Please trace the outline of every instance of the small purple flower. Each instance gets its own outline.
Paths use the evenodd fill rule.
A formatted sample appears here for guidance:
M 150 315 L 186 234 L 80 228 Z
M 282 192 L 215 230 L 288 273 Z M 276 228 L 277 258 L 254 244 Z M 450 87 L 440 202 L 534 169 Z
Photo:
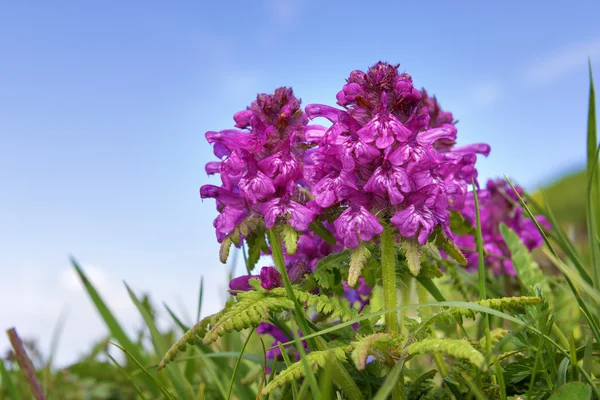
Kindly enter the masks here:
M 489 179 L 485 189 L 478 190 L 478 196 L 480 211 L 480 218 L 482 225 L 482 234 L 486 255 L 486 263 L 493 271 L 495 275 L 507 274 L 512 275 L 516 273 L 510 259 L 511 254 L 500 232 L 500 224 L 505 224 L 514 231 L 529 250 L 533 249 L 542 245 L 543 239 L 532 220 L 525 216 L 515 193 L 506 181 L 500 179 L 495 181 Z M 467 257 L 468 262 L 467 269 L 472 270 L 477 269 L 478 257 L 474 236 L 458 236 L 456 240 L 457 245 L 462 248 Z M 466 220 L 475 226 L 476 222 L 475 206 L 473 197 L 469 196 L 466 200 L 462 213 Z M 535 219 L 543 226 L 550 228 L 544 217 L 539 216 Z M 519 186 L 515 187 L 519 193 L 523 192 Z
M 259 279 L 262 287 L 267 290 L 283 286 L 283 281 L 280 273 L 273 267 L 262 267 L 259 275 L 245 275 L 237 277 L 231 280 L 229 284 L 230 291 L 234 296 L 236 291 L 248 291 L 252 290 L 252 287 L 248 281 L 253 278 Z
M 377 168 L 363 187 L 364 191 L 382 195 L 386 193 L 392 205 L 400 204 L 404 199 L 403 193 L 407 193 L 411 191 L 411 187 L 409 178 L 405 169 L 393 165 L 385 162 Z
M 359 313 L 370 301 L 370 296 L 372 292 L 372 288 L 365 282 L 363 276 L 359 277 L 359 282 L 356 288 L 350 288 L 344 280 L 343 282 L 344 292 L 344 296 L 349 302 L 351 306 L 358 304 Z
M 375 216 L 368 211 L 364 206 L 358 207 L 352 207 L 347 209 L 338 217 L 334 223 L 335 230 L 338 237 L 343 238 L 343 242 L 346 247 L 353 248 L 357 247 L 359 243 L 358 238 L 368 242 L 383 231 L 383 227 Z
M 307 230 L 309 226 L 315 217 L 315 213 L 307 207 L 287 198 L 275 198 L 263 204 L 262 203 L 259 209 L 264 216 L 265 224 L 266 228 L 272 228 L 280 217 L 288 218 L 289 224 L 296 229 L 302 231 Z

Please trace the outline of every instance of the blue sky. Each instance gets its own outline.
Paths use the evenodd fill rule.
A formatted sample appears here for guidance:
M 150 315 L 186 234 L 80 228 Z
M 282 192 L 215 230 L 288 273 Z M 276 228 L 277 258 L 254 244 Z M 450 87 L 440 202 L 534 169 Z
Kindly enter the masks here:
M 212 224 L 215 204 L 199 200 L 198 188 L 209 181 L 203 165 L 213 157 L 203 132 L 232 127 L 232 114 L 248 105 L 258 92 L 268 92 L 281 85 L 292 86 L 305 103 L 335 103 L 335 95 L 352 69 L 364 69 L 379 60 L 397 63 L 459 119 L 459 142 L 489 142 L 492 146 L 491 156 L 479 164 L 480 173 L 484 178 L 507 174 L 531 189 L 581 165 L 584 159 L 588 80 L 587 57 L 600 69 L 600 2 L 462 2 L 377 2 L 376 7 L 365 2 L 280 0 L 247 2 L 166 2 L 57 1 L 49 2 L 0 2 L 0 268 L 0 329 L 16 325 L 24 336 L 38 337 L 44 350 L 61 310 L 68 312 L 59 363 L 68 362 L 106 332 L 70 270 L 67 256 L 74 255 L 86 268 L 124 324 L 132 328 L 141 324 L 121 284 L 124 279 L 138 292 L 150 291 L 158 307 L 163 300 L 192 314 L 201 274 L 208 280 L 204 314 L 216 310 L 224 299 L 227 268 L 219 263 Z M 0 334 L 0 351 L 7 344 Z

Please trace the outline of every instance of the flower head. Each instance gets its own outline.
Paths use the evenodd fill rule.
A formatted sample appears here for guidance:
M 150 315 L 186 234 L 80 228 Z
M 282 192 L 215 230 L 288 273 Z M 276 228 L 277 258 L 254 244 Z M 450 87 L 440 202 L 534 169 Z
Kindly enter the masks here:
M 206 133 L 207 140 L 214 145 L 214 153 L 223 161 L 207 163 L 206 173 L 220 175 L 222 183 L 220 187 L 213 185 L 204 185 L 200 192 L 202 198 L 216 198 L 220 214 L 215 221 L 217 239 L 221 242 L 230 235 L 247 219 L 265 221 L 266 227 L 272 227 L 279 221 L 288 221 L 295 228 L 301 231 L 307 229 L 315 214 L 305 206 L 304 196 L 300 195 L 299 188 L 303 185 L 304 132 L 308 119 L 300 107 L 300 102 L 293 94 L 292 89 L 281 87 L 272 94 L 259 94 L 256 100 L 246 109 L 235 114 L 234 118 L 236 129 L 229 129 L 218 132 L 211 131 Z
M 436 99 L 416 89 L 410 75 L 398 72 L 398 66 L 380 62 L 365 71 L 353 71 L 337 97 L 338 109 L 325 105 L 307 105 L 308 118 L 324 117 L 332 123 L 331 128 L 309 127 L 305 130 L 311 133 L 307 140 L 318 146 L 309 153 L 312 163 L 307 179 L 316 198 L 311 206 L 315 210 L 339 207 L 341 212 L 334 224 L 337 235 L 347 247 L 357 247 L 360 241 L 369 241 L 382 232 L 382 222 L 391 221 L 402 237 L 415 239 L 424 244 L 437 226 L 449 235 L 449 211 L 461 208 L 468 185 L 476 175 L 475 162 L 479 153 L 487 155 L 490 146 L 480 145 L 463 148 L 455 148 L 457 133 L 452 114 L 443 112 Z

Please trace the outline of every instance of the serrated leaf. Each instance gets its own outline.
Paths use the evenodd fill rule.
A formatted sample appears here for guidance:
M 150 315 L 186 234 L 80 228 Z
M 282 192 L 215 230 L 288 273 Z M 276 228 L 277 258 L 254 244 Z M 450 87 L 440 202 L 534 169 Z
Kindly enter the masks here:
M 403 250 L 404 250 L 408 266 L 410 271 L 413 276 L 418 276 L 421 270 L 421 263 L 420 261 L 422 253 L 421 246 L 416 241 L 412 240 L 404 240 L 400 243 Z
M 461 251 L 456 245 L 453 240 L 449 238 L 442 232 L 438 230 L 435 240 L 437 246 L 443 250 L 458 263 L 464 266 L 467 265 L 467 261 L 465 257 Z
M 229 255 L 230 249 L 232 243 L 231 239 L 228 235 L 223 241 L 221 244 L 219 252 L 219 257 L 220 261 L 224 264 L 226 264 Z
M 484 371 L 487 369 L 484 356 L 478 351 L 466 340 L 446 339 L 426 339 L 409 345 L 406 349 L 407 353 L 412 356 L 420 354 L 445 353 L 459 359 L 464 359 L 469 361 L 474 365 L 480 368 Z
M 349 265 L 349 251 L 347 250 L 341 251 L 343 252 L 331 254 L 319 260 L 315 269 L 311 275 L 320 287 L 326 289 L 331 289 L 339 284 L 341 280 L 341 271 L 347 270 Z
M 363 268 L 371 255 L 371 253 L 363 242 L 356 248 L 350 250 L 350 260 L 348 278 L 347 282 L 350 287 L 355 287 L 361 274 Z
M 533 288 L 538 285 L 543 293 L 546 297 L 551 295 L 549 284 L 539 266 L 535 261 L 526 247 L 515 232 L 509 228 L 504 224 L 500 224 L 500 231 L 503 238 L 510 251 L 514 268 L 520 281 L 524 288 L 533 292 Z
M 247 267 L 249 271 L 252 271 L 255 267 L 261 255 L 261 251 L 264 252 L 268 252 L 269 250 L 266 240 L 264 231 L 261 229 L 257 229 L 256 231 L 250 232 L 246 238 L 246 241 L 248 245 L 248 252 Z
M 420 375 L 410 386 L 408 395 L 406 400 L 417 400 L 421 399 L 434 387 L 434 383 L 432 381 L 437 373 L 437 370 L 433 369 Z
M 298 236 L 298 232 L 294 228 L 287 224 L 284 224 L 282 231 L 282 238 L 288 255 L 294 255 L 297 249 Z

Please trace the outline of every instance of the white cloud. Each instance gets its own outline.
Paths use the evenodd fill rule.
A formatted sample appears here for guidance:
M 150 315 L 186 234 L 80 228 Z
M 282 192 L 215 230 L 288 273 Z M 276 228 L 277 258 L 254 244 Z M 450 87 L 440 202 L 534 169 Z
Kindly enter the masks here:
M 575 71 L 586 68 L 587 64 L 588 58 L 592 58 L 600 57 L 600 37 L 586 41 L 576 42 L 557 50 L 548 56 L 542 57 L 530 63 L 524 70 L 522 74 L 522 78 L 525 83 L 534 86 L 548 85 L 559 80 L 566 75 Z
M 70 362 L 78 355 L 89 350 L 91 342 L 101 339 L 107 331 L 98 314 L 84 290 L 75 272 L 71 269 L 62 269 L 58 274 L 39 268 L 27 268 L 12 273 L 8 280 L 11 284 L 0 291 L 0 318 L 2 322 L 0 328 L 5 329 L 15 326 L 22 338 L 37 338 L 42 353 L 47 356 L 53 331 L 62 312 L 66 312 L 66 322 L 61 334 L 56 362 L 60 365 Z M 121 282 L 108 274 L 98 266 L 85 266 L 84 270 L 109 307 L 128 328 L 134 328 L 132 321 L 138 321 L 139 317 Z M 0 339 L 0 351 L 7 349 L 9 344 L 2 335 Z

